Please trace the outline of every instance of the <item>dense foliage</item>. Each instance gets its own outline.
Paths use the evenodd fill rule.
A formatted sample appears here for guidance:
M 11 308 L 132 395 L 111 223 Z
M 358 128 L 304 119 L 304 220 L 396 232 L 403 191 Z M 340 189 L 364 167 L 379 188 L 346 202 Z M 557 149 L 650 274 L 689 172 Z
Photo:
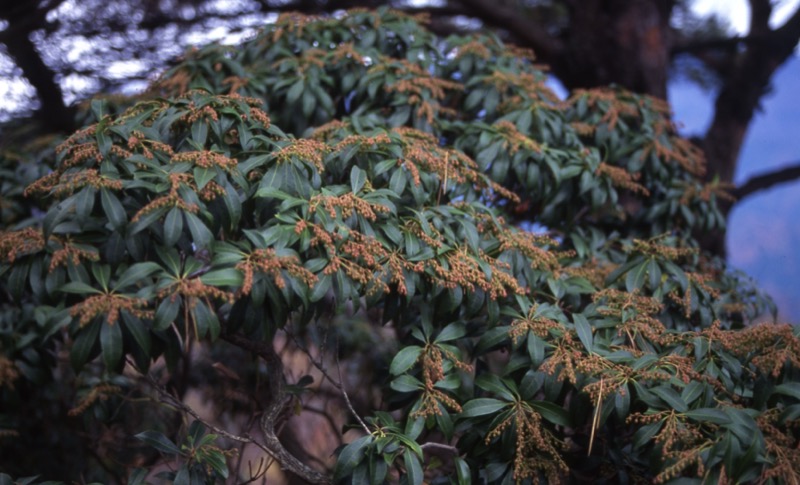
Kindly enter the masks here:
M 564 101 L 553 94 L 531 53 L 506 46 L 493 36 L 436 38 L 410 17 L 387 11 L 355 11 L 328 19 L 285 15 L 255 38 L 237 47 L 210 46 L 191 52 L 137 100 L 93 101 L 86 126 L 51 150 L 28 153 L 31 158 L 56 153 L 51 170 L 22 191 L 19 184 L 44 164 L 3 161 L 3 230 L 0 241 L 3 304 L 0 316 L 3 468 L 18 475 L 44 473 L 44 478 L 112 480 L 127 476 L 141 484 L 150 470 L 178 483 L 260 478 L 235 452 L 242 443 L 257 446 L 290 472 L 315 483 L 493 483 L 586 481 L 615 483 L 685 479 L 705 482 L 797 481 L 800 341 L 792 326 L 750 323 L 771 305 L 747 280 L 696 249 L 695 236 L 725 223 L 716 208 L 723 186 L 702 184 L 703 154 L 676 133 L 664 102 L 613 88 L 574 92 Z M 323 389 L 318 379 L 330 381 L 351 426 L 331 468 L 298 459 L 277 436 L 288 413 L 302 423 L 305 404 Z M 69 435 L 73 461 L 58 478 L 36 458 L 60 437 L 41 423 L 43 419 L 80 420 L 84 435 Z M 358 385 L 362 406 L 352 405 L 341 369 L 366 369 Z M 185 397 L 192 388 L 213 396 L 213 419 L 196 411 Z M 289 344 L 320 368 L 310 378 L 285 355 Z M 239 398 L 214 393 L 214 388 L 235 389 Z M 38 402 L 34 418 L 23 417 Z

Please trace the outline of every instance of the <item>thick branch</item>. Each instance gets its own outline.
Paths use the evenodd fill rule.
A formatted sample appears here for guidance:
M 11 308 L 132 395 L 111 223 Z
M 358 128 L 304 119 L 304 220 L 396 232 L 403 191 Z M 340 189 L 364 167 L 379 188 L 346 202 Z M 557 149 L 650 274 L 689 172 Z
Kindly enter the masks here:
M 565 46 L 556 38 L 548 34 L 543 26 L 535 25 L 521 13 L 518 8 L 509 7 L 496 0 L 458 0 L 461 4 L 469 8 L 470 13 L 493 26 L 507 30 L 517 39 L 527 47 L 531 48 L 541 57 L 547 59 L 553 59 L 562 54 Z
M 291 396 L 286 393 L 284 386 L 284 378 L 282 361 L 273 348 L 271 343 L 249 339 L 238 335 L 233 334 L 222 337 L 227 341 L 241 348 L 254 353 L 265 360 L 269 369 L 270 402 L 266 404 L 261 421 L 261 427 L 266 447 L 282 468 L 294 474 L 311 483 L 320 484 L 330 484 L 330 478 L 305 464 L 288 452 L 278 438 L 276 432 L 276 421 L 291 399 Z
M 747 44 L 747 48 L 732 66 L 736 66 L 725 78 L 716 100 L 714 118 L 705 137 L 703 145 L 709 164 L 708 177 L 719 176 L 724 183 L 732 181 L 740 149 L 753 116 L 769 86 L 773 73 L 792 55 L 800 37 L 800 7 L 781 28 L 774 30 L 765 29 L 762 18 L 767 12 L 758 13 L 759 23 L 754 21 L 752 34 L 754 41 Z M 753 8 L 769 9 L 768 2 L 752 0 Z
M 779 184 L 790 182 L 800 179 L 800 163 L 796 163 L 792 165 L 776 171 L 765 174 L 752 177 L 732 191 L 732 195 L 739 201 L 759 191 L 765 190 Z
M 62 89 L 55 79 L 55 74 L 44 62 L 30 37 L 31 32 L 35 29 L 33 24 L 36 19 L 27 19 L 23 28 L 15 27 L 4 32 L 0 39 L 6 46 L 8 54 L 22 71 L 24 76 L 31 84 L 35 88 L 41 104 L 36 116 L 46 127 L 54 131 L 67 132 L 73 131 L 75 127 L 75 110 L 65 104 Z

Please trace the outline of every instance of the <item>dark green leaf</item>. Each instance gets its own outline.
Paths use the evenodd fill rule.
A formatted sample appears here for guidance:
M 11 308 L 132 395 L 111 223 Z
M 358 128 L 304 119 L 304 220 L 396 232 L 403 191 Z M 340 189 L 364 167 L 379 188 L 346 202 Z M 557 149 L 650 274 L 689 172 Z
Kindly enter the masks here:
M 666 402 L 669 406 L 677 411 L 677 412 L 682 413 L 686 412 L 688 409 L 687 405 L 678 393 L 670 387 L 662 385 L 648 389 L 654 394 Z
M 359 166 L 354 165 L 351 170 L 350 175 L 351 191 L 356 194 L 364 187 L 366 180 L 367 176 L 365 172 L 358 167 Z
M 174 455 L 181 454 L 180 450 L 174 443 L 161 433 L 152 430 L 148 430 L 135 435 L 137 439 L 141 440 L 150 446 L 161 452 Z
M 364 436 L 350 443 L 344 447 L 338 455 L 333 477 L 335 482 L 351 474 L 355 468 L 364 458 L 366 449 L 373 439 L 373 436 Z
M 204 274 L 200 278 L 204 284 L 221 287 L 219 286 L 239 287 L 243 284 L 244 276 L 241 271 L 234 268 L 224 268 L 210 271 Z
M 79 294 L 100 294 L 101 291 L 85 283 L 78 281 L 74 281 L 67 283 L 60 287 L 59 291 L 66 293 Z
M 407 374 L 403 374 L 398 377 L 391 382 L 390 387 L 394 390 L 401 393 L 406 392 L 413 392 L 421 389 L 425 386 L 417 379 Z
M 200 146 L 204 146 L 206 142 L 208 133 L 208 123 L 203 119 L 199 119 L 192 124 L 191 131 L 191 135 L 193 140 Z
M 130 266 L 118 279 L 114 288 L 114 290 L 119 290 L 138 283 L 141 284 L 150 276 L 157 272 L 162 270 L 162 267 L 156 263 L 152 262 L 141 262 Z
M 423 481 L 424 476 L 421 464 L 419 460 L 419 457 L 414 454 L 408 448 L 404 452 L 404 462 L 409 485 L 421 485 Z
M 396 376 L 405 372 L 415 364 L 422 350 L 422 348 L 418 346 L 409 346 L 400 350 L 393 359 L 390 366 L 390 373 Z
M 287 102 L 291 104 L 296 102 L 302 94 L 304 90 L 304 81 L 301 77 L 290 88 L 287 93 Z
M 96 320 L 79 331 L 79 332 L 73 343 L 70 355 L 70 362 L 74 370 L 79 371 L 89 359 L 92 353 L 93 348 L 96 344 L 101 325 L 99 321 Z
M 494 413 L 505 407 L 510 405 L 510 403 L 490 398 L 477 398 L 468 402 L 463 406 L 462 411 L 459 415 L 460 418 L 475 417 Z
M 182 210 L 177 208 L 170 209 L 165 218 L 164 225 L 164 244 L 168 246 L 172 246 L 176 244 L 182 234 L 183 228 L 183 217 Z
M 451 341 L 459 339 L 466 335 L 466 328 L 463 324 L 458 322 L 454 322 L 446 326 L 437 336 L 434 341 L 436 343 L 442 343 Z
M 120 361 L 123 351 L 123 339 L 119 321 L 111 323 L 105 322 L 103 323 L 100 334 L 100 339 L 103 358 L 105 364 L 108 369 L 114 369 Z
M 195 245 L 198 248 L 208 248 L 213 240 L 214 236 L 207 226 L 202 222 L 198 216 L 190 212 L 185 212 L 186 220 Z
M 126 312 L 122 312 L 121 317 L 126 329 L 130 332 L 134 339 L 145 354 L 149 354 L 151 345 L 150 334 L 147 328 L 142 320 Z
M 578 313 L 573 314 L 573 318 L 578 336 L 587 351 L 591 353 L 593 349 L 593 337 L 592 328 L 585 316 Z
M 168 328 L 176 319 L 180 310 L 181 302 L 180 298 L 174 298 L 168 297 L 161 301 L 156 311 L 154 322 L 153 330 L 158 331 L 162 331 Z
M 193 170 L 194 179 L 197 186 L 197 190 L 202 190 L 209 182 L 215 178 L 216 174 L 215 170 L 211 168 L 195 167 Z
M 454 460 L 458 482 L 459 485 L 471 485 L 471 475 L 469 467 L 465 460 L 460 457 L 455 457 Z
M 732 420 L 723 411 L 713 408 L 699 408 L 701 409 L 689 410 L 684 414 L 689 418 L 701 422 L 709 422 L 715 424 L 722 425 L 729 424 Z
M 786 382 L 786 383 L 775 386 L 773 390 L 773 393 L 785 395 L 790 396 L 796 399 L 800 400 L 800 383 L 796 382 Z
M 113 228 L 119 228 L 123 226 L 127 223 L 127 215 L 122 205 L 119 200 L 109 189 L 101 188 L 100 192 L 101 198 L 101 204 L 106 215 Z
M 546 401 L 531 401 L 530 404 L 544 419 L 554 424 L 570 428 L 572 425 L 569 415 L 566 410 L 554 403 Z

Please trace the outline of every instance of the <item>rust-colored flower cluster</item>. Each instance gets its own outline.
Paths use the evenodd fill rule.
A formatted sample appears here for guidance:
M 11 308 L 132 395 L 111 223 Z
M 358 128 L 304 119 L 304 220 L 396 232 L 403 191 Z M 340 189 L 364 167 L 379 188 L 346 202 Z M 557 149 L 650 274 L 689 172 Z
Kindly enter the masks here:
M 452 180 L 457 184 L 469 183 L 482 190 L 487 197 L 492 198 L 498 196 L 516 203 L 520 201 L 517 195 L 496 182 L 492 181 L 479 171 L 477 163 L 461 151 L 440 147 L 438 141 L 431 135 L 408 127 L 400 127 L 392 130 L 402 136 L 402 142 L 404 146 L 404 159 L 400 162 L 412 173 L 415 184 L 419 185 L 420 179 L 418 172 L 419 168 L 431 173 L 436 173 L 446 188 L 448 180 Z
M 800 368 L 800 339 L 794 333 L 793 327 L 787 324 L 779 325 L 763 323 L 740 330 L 725 331 L 719 329 L 718 325 L 704 331 L 704 335 L 720 344 L 728 352 L 741 358 L 749 358 L 751 363 L 761 372 L 774 377 L 778 377 L 787 363 Z
M 453 49 L 456 60 L 468 55 L 472 55 L 485 60 L 491 58 L 491 53 L 484 43 L 484 39 L 474 38 L 474 39 L 464 44 L 458 46 Z
M 372 136 L 368 136 L 357 134 L 352 134 L 347 136 L 337 143 L 334 148 L 334 151 L 340 151 L 352 145 L 358 144 L 364 147 L 382 146 L 389 145 L 391 141 L 390 137 L 384 133 L 380 133 Z M 337 125 L 335 121 L 319 128 L 315 133 L 323 136 L 329 130 L 341 128 L 344 124 Z
M 264 37 L 265 41 L 269 40 L 273 44 L 277 43 L 284 35 L 288 34 L 298 36 L 302 36 L 305 28 L 311 24 L 322 21 L 324 17 L 305 15 L 295 12 L 281 13 L 275 23 L 275 26 L 270 37 Z
M 41 230 L 34 229 L 29 227 L 18 231 L 0 232 L 0 257 L 9 263 L 13 263 L 18 257 L 41 251 L 45 246 L 44 237 Z
M 518 152 L 521 148 L 527 150 L 537 153 L 541 153 L 541 147 L 536 141 L 520 132 L 514 124 L 506 120 L 495 122 L 493 126 L 497 133 L 501 135 L 504 140 L 503 145 L 504 150 L 508 151 L 509 155 L 513 155 Z
M 445 356 L 457 368 L 467 372 L 472 372 L 472 366 L 461 361 L 449 351 L 433 344 L 426 344 L 418 359 L 421 363 L 424 388 L 421 398 L 421 407 L 413 413 L 413 417 L 427 417 L 442 414 L 440 404 L 456 412 L 463 411 L 459 403 L 441 390 L 435 388 L 435 384 L 445 378 L 444 361 Z
M 684 192 L 680 199 L 680 204 L 685 205 L 689 205 L 693 200 L 698 199 L 705 202 L 709 202 L 714 197 L 720 200 L 725 200 L 733 203 L 736 199 L 729 191 L 735 189 L 735 185 L 731 183 L 727 183 L 716 180 L 705 183 L 686 183 L 684 186 Z
M 198 205 L 188 203 L 180 196 L 179 191 L 181 185 L 187 185 L 192 188 L 195 188 L 192 175 L 188 173 L 170 173 L 169 177 L 171 188 L 167 194 L 156 198 L 151 201 L 139 210 L 132 219 L 132 223 L 138 221 L 141 217 L 162 207 L 175 207 L 188 212 L 196 213 L 199 209 Z
M 196 304 L 197 300 L 206 300 L 215 299 L 233 303 L 235 299 L 234 294 L 206 284 L 197 276 L 192 278 L 182 278 L 174 280 L 171 284 L 161 289 L 157 292 L 157 296 L 162 299 L 168 297 L 174 302 L 178 296 L 183 296 L 186 300 L 185 308 L 190 309 Z
M 691 315 L 693 303 L 692 299 L 693 291 L 693 287 L 701 289 L 707 293 L 711 299 L 719 298 L 720 294 L 719 289 L 713 286 L 714 280 L 712 275 L 687 271 L 686 276 L 689 283 L 681 296 L 680 292 L 678 287 L 667 295 L 671 300 L 683 308 L 685 317 L 689 319 Z
M 398 93 L 408 95 L 407 104 L 411 106 L 416 106 L 416 116 L 421 119 L 425 119 L 428 124 L 433 124 L 437 117 L 441 115 L 454 115 L 455 111 L 441 104 L 448 92 L 463 91 L 464 87 L 460 83 L 436 77 L 420 66 L 404 60 L 383 59 L 367 72 L 367 73 L 390 70 L 397 81 L 387 83 L 384 89 L 389 93 Z
M 501 108 L 506 109 L 517 109 L 522 101 L 533 101 L 535 105 L 543 105 L 559 109 L 563 104 L 556 94 L 545 84 L 546 78 L 529 72 L 514 72 L 497 70 L 484 79 L 485 83 L 495 87 L 498 92 L 503 93 L 510 92 Z
M 512 230 L 507 227 L 505 228 L 493 226 L 492 230 L 499 241 L 501 251 L 517 251 L 523 255 L 530 263 L 531 268 L 547 272 L 556 272 L 560 267 L 557 254 L 543 246 L 556 246 L 559 244 L 550 237 L 519 230 Z
M 53 194 L 59 197 L 70 195 L 79 189 L 88 186 L 98 189 L 104 188 L 112 190 L 121 190 L 123 187 L 122 181 L 110 178 L 106 176 L 100 175 L 96 169 L 86 169 L 76 172 L 67 172 L 62 174 L 58 179 L 58 183 L 50 188 Z M 34 188 L 31 185 L 31 191 L 39 192 L 44 188 L 41 184 Z
M 763 433 L 766 452 L 769 456 L 775 458 L 770 462 L 765 464 L 767 468 L 759 479 L 765 483 L 771 479 L 776 479 L 780 483 L 800 483 L 800 442 L 797 437 L 800 426 L 800 420 L 782 420 L 781 415 L 783 410 L 778 408 L 771 408 L 756 418 L 759 430 Z
M 326 123 L 315 128 L 311 134 L 310 138 L 320 141 L 326 141 L 330 139 L 338 132 L 346 127 L 350 126 L 348 122 L 338 119 L 334 119 Z
M 661 244 L 658 243 L 658 239 L 646 240 L 634 239 L 632 249 L 635 252 L 647 256 L 675 261 L 698 254 L 698 249 L 687 247 L 683 248 Z
M 700 424 L 689 419 L 673 409 L 665 411 L 642 413 L 635 412 L 628 417 L 627 422 L 643 425 L 661 422 L 661 429 L 652 439 L 660 446 L 664 460 L 671 463 L 653 479 L 655 483 L 664 483 L 674 478 L 684 475 L 686 470 L 695 467 L 697 476 L 702 477 L 705 473 L 705 468 L 702 457 L 702 451 L 712 446 L 713 442 L 707 439 L 699 428 Z
M 278 288 L 285 288 L 285 283 L 282 273 L 284 271 L 303 282 L 307 287 L 313 287 L 317 280 L 317 277 L 302 266 L 297 258 L 292 256 L 275 256 L 275 249 L 257 249 L 250 254 L 247 258 L 236 265 L 236 269 L 238 269 L 244 273 L 244 280 L 241 292 L 246 295 L 251 292 L 255 272 L 263 273 L 272 277 L 275 284 Z
M 641 159 L 645 160 L 651 153 L 655 153 L 656 157 L 667 163 L 676 163 L 689 173 L 700 178 L 706 174 L 706 161 L 703 151 L 689 140 L 673 135 L 660 136 L 657 132 L 656 135 L 648 138 L 649 142 L 645 147 L 641 155 Z M 657 125 L 656 130 L 660 129 Z
M 517 318 L 512 321 L 509 332 L 515 346 L 530 332 L 541 338 L 549 336 L 551 330 L 562 328 L 562 325 L 551 319 L 540 316 L 535 316 L 537 306 L 533 306 L 530 310 L 526 318 Z
M 152 318 L 153 312 L 145 309 L 148 305 L 148 300 L 143 298 L 136 298 L 125 295 L 113 293 L 104 293 L 87 297 L 87 298 L 70 308 L 70 315 L 74 317 L 79 317 L 79 326 L 83 327 L 92 321 L 95 317 L 104 316 L 107 324 L 114 325 L 119 319 L 121 310 L 133 316 L 144 319 Z
M 82 414 L 98 400 L 103 401 L 114 395 L 121 393 L 122 389 L 118 386 L 103 383 L 92 387 L 86 395 L 82 397 L 76 406 L 68 411 L 68 416 L 78 416 Z
M 573 384 L 577 383 L 577 370 L 581 362 L 585 359 L 585 355 L 582 351 L 583 347 L 578 343 L 574 337 L 574 332 L 564 331 L 561 335 L 553 339 L 549 342 L 553 347 L 551 355 L 540 365 L 539 370 L 549 375 L 555 375 L 556 371 L 560 369 L 556 379 L 560 380 L 566 380 Z
M 387 207 L 379 204 L 369 202 L 359 197 L 355 194 L 349 192 L 340 196 L 314 195 L 309 202 L 309 212 L 314 213 L 321 205 L 332 219 L 337 219 L 337 209 L 342 219 L 346 219 L 355 214 L 359 215 L 370 221 L 374 221 L 378 219 L 378 214 L 387 213 L 391 210 Z
M 320 246 L 325 249 L 329 262 L 323 271 L 324 274 L 329 275 L 341 270 L 352 280 L 366 286 L 368 295 L 378 292 L 387 293 L 391 291 L 390 284 L 396 284 L 399 294 L 407 294 L 407 287 L 405 281 L 405 273 L 423 273 L 425 266 L 423 262 L 410 262 L 398 251 L 391 251 L 375 238 L 356 231 L 348 231 L 346 235 L 334 232 L 330 233 L 320 226 L 299 220 L 294 229 L 299 233 L 308 229 L 312 232 L 311 246 Z
M 340 62 L 345 59 L 350 59 L 361 65 L 367 65 L 365 59 L 357 50 L 352 42 L 345 43 L 341 43 L 331 52 L 332 60 L 336 63 Z
M 547 429 L 543 426 L 541 415 L 528 404 L 523 402 L 514 402 L 512 413 L 489 432 L 485 438 L 485 442 L 488 446 L 493 440 L 498 439 L 505 430 L 510 428 L 512 424 L 516 435 L 513 478 L 518 482 L 544 474 L 548 483 L 562 483 L 564 476 L 569 472 L 569 468 L 561 455 L 562 450 L 566 448 L 565 444 L 560 441 Z
M 591 108 L 595 108 L 604 113 L 600 121 L 608 126 L 609 130 L 613 130 L 621 118 L 631 118 L 638 119 L 640 115 L 638 104 L 620 96 L 616 90 L 611 88 L 594 88 L 592 89 L 578 89 L 574 90 L 572 96 L 567 100 L 567 104 L 574 106 L 583 100 Z
M 618 336 L 626 335 L 628 339 L 629 349 L 635 353 L 637 352 L 636 336 L 640 334 L 650 342 L 662 344 L 667 344 L 674 341 L 674 336 L 667 331 L 662 322 L 654 317 L 663 310 L 662 306 L 655 298 L 639 295 L 637 291 L 629 292 L 608 288 L 600 291 L 593 296 L 593 301 L 601 303 L 598 312 L 602 315 L 617 319 L 621 322 L 618 327 Z
M 70 262 L 75 266 L 79 265 L 81 259 L 89 261 L 99 261 L 100 258 L 98 252 L 95 248 L 88 249 L 74 245 L 67 240 L 61 240 L 56 237 L 51 237 L 51 240 L 56 240 L 62 247 L 56 250 L 52 253 L 49 269 L 51 272 L 56 268 L 61 265 L 67 266 Z
M 190 163 L 202 168 L 210 168 L 215 166 L 229 172 L 233 170 L 237 167 L 238 163 L 237 159 L 231 159 L 223 154 L 205 150 L 201 151 L 195 151 L 181 152 L 173 155 L 170 161 L 172 163 Z
M 596 288 L 602 288 L 609 274 L 613 271 L 613 267 L 609 264 L 599 261 L 595 258 L 587 261 L 583 261 L 581 265 L 577 266 L 569 266 L 561 268 L 561 272 L 570 276 L 584 278 L 590 282 Z
M 221 82 L 221 86 L 229 86 L 228 94 L 237 94 L 240 89 L 247 86 L 251 79 L 239 76 L 233 75 L 225 78 Z
M 445 260 L 444 265 L 435 259 L 425 261 L 427 267 L 433 270 L 427 274 L 436 284 L 446 288 L 453 288 L 460 287 L 466 291 L 474 292 L 477 288 L 487 293 L 491 299 L 505 298 L 509 293 L 521 295 L 525 294 L 525 289 L 519 284 L 514 276 L 508 273 L 509 267 L 507 263 L 491 257 L 481 250 L 476 254 L 471 252 L 466 245 L 450 251 L 443 255 Z M 488 267 L 488 272 L 483 268 Z
M 132 155 L 132 153 L 139 152 L 146 158 L 151 160 L 155 157 L 153 150 L 169 155 L 173 155 L 173 150 L 171 146 L 159 141 L 148 139 L 141 131 L 133 130 L 127 141 L 127 151 L 120 151 L 114 153 L 122 158 L 126 158 Z M 112 152 L 116 149 L 121 150 L 117 145 L 113 145 Z
M 640 173 L 632 174 L 623 168 L 610 165 L 602 161 L 598 166 L 594 172 L 599 176 L 604 176 L 609 178 L 614 186 L 620 187 L 628 190 L 634 193 L 639 193 L 645 196 L 649 196 L 649 190 L 645 187 L 637 182 L 636 182 L 640 177 Z
M 312 139 L 286 139 L 289 143 L 277 151 L 274 155 L 278 163 L 285 163 L 290 161 L 294 158 L 307 163 L 313 166 L 321 173 L 325 171 L 324 162 L 324 158 L 333 148 L 320 141 Z
M 187 105 L 185 114 L 179 120 L 190 125 L 201 120 L 206 123 L 210 121 L 219 121 L 219 115 L 216 109 L 208 103 L 200 107 L 196 106 L 193 101 Z

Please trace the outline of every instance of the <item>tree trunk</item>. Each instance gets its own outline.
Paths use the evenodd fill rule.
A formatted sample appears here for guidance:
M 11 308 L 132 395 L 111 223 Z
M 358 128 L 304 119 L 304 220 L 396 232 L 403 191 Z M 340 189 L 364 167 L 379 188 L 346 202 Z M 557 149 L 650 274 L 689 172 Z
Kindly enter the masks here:
M 791 56 L 797 43 L 797 36 L 800 31 L 800 17 L 798 12 L 781 28 L 772 31 L 769 26 L 770 4 L 760 1 L 751 1 L 753 12 L 746 48 L 734 58 L 733 66 L 723 79 L 723 84 L 716 98 L 713 120 L 701 144 L 707 159 L 707 180 L 718 178 L 719 182 L 733 183 L 739 157 L 749 126 L 762 99 L 769 89 L 771 79 L 776 70 Z M 725 231 L 721 230 L 706 235 L 702 241 L 704 248 L 721 256 L 726 254 Z M 726 216 L 732 205 L 727 203 L 722 208 Z
M 44 62 L 30 37 L 30 32 L 16 32 L 4 37 L 4 41 L 9 55 L 22 71 L 24 76 L 36 90 L 41 105 L 34 115 L 48 131 L 68 133 L 75 129 L 75 109 L 65 105 L 62 89 L 55 78 L 55 74 Z
M 669 23 L 672 9 L 672 2 L 655 0 L 602 0 L 569 2 L 570 26 L 564 37 L 564 52 L 559 53 L 557 57 L 545 59 L 552 67 L 557 77 L 569 88 L 584 88 L 615 84 L 636 92 L 648 94 L 665 99 L 670 58 L 671 36 Z
M 0 33 L 0 40 L 6 47 L 8 54 L 21 70 L 23 75 L 36 90 L 39 101 L 39 107 L 35 113 L 36 119 L 40 121 L 46 131 L 67 133 L 76 130 L 75 109 L 66 105 L 61 87 L 57 81 L 55 71 L 45 64 L 42 57 L 31 38 L 31 33 L 44 29 L 47 25 L 47 13 L 61 4 L 63 0 L 47 2 L 20 2 L 12 0 L 0 0 L 0 18 L 8 22 L 9 28 Z

